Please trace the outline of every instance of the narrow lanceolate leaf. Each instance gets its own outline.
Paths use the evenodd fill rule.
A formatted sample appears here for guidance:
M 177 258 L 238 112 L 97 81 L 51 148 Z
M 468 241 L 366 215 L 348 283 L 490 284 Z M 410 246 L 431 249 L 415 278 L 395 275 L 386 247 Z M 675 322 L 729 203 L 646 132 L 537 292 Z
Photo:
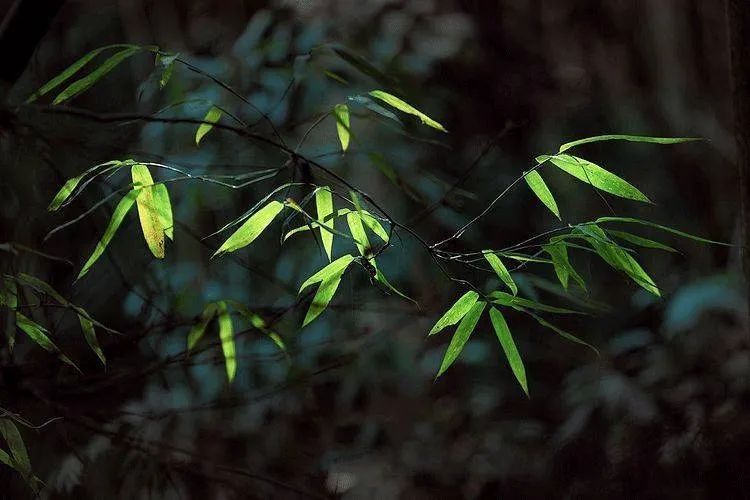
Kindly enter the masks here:
M 585 282 L 570 263 L 565 242 L 560 241 L 547 245 L 543 245 L 542 249 L 548 253 L 552 260 L 555 272 L 562 286 L 567 290 L 570 277 L 573 277 L 576 282 L 580 285 L 582 289 L 586 290 Z
M 603 191 L 623 198 L 650 203 L 650 200 L 638 189 L 623 179 L 612 173 L 593 163 L 581 158 L 569 155 L 557 155 L 549 158 L 549 161 L 559 168 L 582 182 L 587 183 Z
M 216 106 L 212 106 L 209 110 L 205 116 L 202 121 L 206 123 L 201 123 L 197 129 L 195 137 L 195 141 L 196 145 L 199 145 L 202 138 L 212 129 L 214 124 L 218 122 L 218 121 L 222 115 L 222 111 Z
M 335 226 L 334 222 L 335 218 L 331 216 L 329 221 L 327 218 L 332 215 L 334 209 L 333 204 L 332 193 L 328 187 L 323 187 L 316 190 L 315 194 L 316 206 L 318 221 L 323 225 L 333 230 Z M 334 236 L 332 232 L 320 227 L 321 240 L 330 263 L 332 256 L 332 248 Z
M 535 170 L 527 173 L 524 177 L 525 181 L 540 201 L 559 219 L 561 219 L 559 210 L 555 200 L 551 192 L 539 172 Z
M 323 312 L 332 299 L 341 281 L 345 268 L 344 268 L 323 280 L 315 294 L 303 322 L 303 327 L 307 325 Z
M 106 359 L 104 353 L 99 345 L 93 323 L 89 319 L 82 315 L 78 314 L 78 317 L 82 332 L 86 341 L 92 350 L 100 360 L 105 367 L 106 365 Z
M 596 142 L 607 141 L 623 141 L 647 143 L 662 144 L 673 144 L 697 141 L 704 140 L 701 138 L 684 138 L 662 137 L 637 136 L 633 135 L 612 134 L 604 135 L 590 137 L 566 143 L 560 146 L 559 153 L 566 151 L 580 145 Z
M 321 282 L 338 274 L 342 274 L 349 265 L 354 259 L 354 255 L 347 254 L 332 262 L 308 278 L 301 286 L 299 292 L 300 293 L 306 288 L 316 283 Z
M 127 213 L 132 207 L 141 190 L 139 189 L 133 189 L 124 196 L 118 204 L 115 209 L 103 236 L 97 244 L 92 254 L 86 262 L 76 278 L 79 279 L 86 274 L 91 267 L 98 259 L 102 254 L 112 239 Z
M 366 233 L 359 212 L 353 211 L 346 216 L 351 235 L 360 254 L 364 256 L 370 252 L 371 248 L 369 240 Z
M 197 343 L 204 335 L 207 327 L 209 323 L 215 315 L 217 311 L 216 304 L 210 302 L 204 309 L 198 322 L 190 330 L 187 337 L 187 348 L 189 352 Z
M 633 223 L 656 228 L 685 238 L 704 243 L 726 246 L 733 246 L 727 243 L 708 239 L 697 236 L 662 225 L 655 223 L 635 218 L 621 217 L 601 217 L 594 222 L 599 223 L 616 222 L 629 223 Z
M 662 250 L 670 252 L 677 252 L 677 250 L 669 246 L 659 242 L 626 232 L 611 230 L 607 230 L 607 233 L 620 239 L 642 247 Z
M 58 210 L 63 203 L 68 199 L 77 186 L 81 180 L 83 176 L 78 176 L 67 180 L 57 193 L 51 202 L 48 207 L 48 211 L 54 211 Z
M 529 396 L 526 374 L 524 365 L 516 346 L 508 326 L 501 312 L 494 307 L 491 307 L 489 313 L 492 325 L 514 375 L 521 386 L 525 394 Z
M 368 212 L 363 209 L 360 213 L 360 217 L 365 226 L 369 229 L 380 238 L 383 242 L 388 243 L 389 239 L 389 234 L 382 225 L 378 219 Z
M 233 324 L 226 303 L 220 300 L 217 304 L 217 317 L 219 333 L 222 349 L 225 360 L 225 365 L 228 381 L 230 384 L 236 375 L 237 363 Z
M 132 180 L 135 187 L 141 189 L 141 193 L 137 199 L 137 207 L 143 235 L 148 246 L 153 255 L 158 258 L 163 258 L 165 254 L 165 228 L 162 226 L 164 219 L 160 214 L 160 210 L 165 210 L 157 206 L 157 201 L 153 189 L 154 183 L 148 167 L 140 164 L 136 164 L 131 167 Z
M 280 202 L 275 200 L 270 202 L 250 217 L 228 238 L 214 254 L 212 258 L 221 254 L 235 251 L 248 245 L 254 241 L 268 226 L 285 206 Z
M 170 79 L 174 69 L 176 59 L 180 56 L 176 53 L 162 56 L 160 55 L 158 59 L 159 65 L 163 68 L 162 71 L 159 82 L 160 89 L 163 89 L 168 83 Z
M 466 343 L 469 339 L 475 328 L 479 320 L 486 305 L 486 302 L 475 302 L 463 317 L 460 322 L 450 342 L 445 354 L 436 378 L 441 376 L 453 363 L 457 359 Z
M 370 77 L 379 82 L 387 84 L 392 83 L 390 78 L 363 57 L 342 46 L 335 46 L 331 47 L 335 54 L 362 73 Z
M 57 354 L 60 359 L 80 372 L 78 368 L 68 357 L 64 355 L 48 336 L 48 332 L 45 328 L 19 312 L 16 312 L 16 325 L 32 340 L 47 351 Z
M 117 52 L 106 60 L 97 68 L 86 76 L 74 82 L 67 87 L 59 94 L 54 98 L 53 105 L 60 104 L 75 97 L 84 92 L 94 85 L 99 80 L 110 72 L 122 62 L 129 57 L 140 51 L 141 47 L 130 47 Z
M 437 333 L 447 327 L 458 323 L 469 311 L 475 304 L 480 296 L 476 291 L 468 291 L 457 300 L 435 324 L 430 331 L 428 335 L 432 335 Z
M 483 250 L 483 255 L 497 275 L 508 287 L 512 291 L 513 295 L 516 295 L 518 291 L 517 286 L 506 267 L 498 256 L 490 250 Z
M 3 306 L 13 310 L 16 309 L 18 302 L 18 291 L 15 282 L 9 278 L 3 278 L 0 282 L 0 306 Z
M 167 187 L 164 183 L 156 184 L 151 188 L 155 205 L 155 209 L 160 219 L 160 224 L 164 231 L 165 236 L 171 240 L 174 240 L 174 223 L 171 203 Z
M 348 106 L 344 104 L 336 104 L 333 111 L 335 117 L 338 136 L 342 147 L 342 151 L 345 152 L 348 148 L 350 140 L 350 118 Z
M 546 305 L 532 300 L 508 294 L 504 292 L 495 291 L 490 293 L 494 303 L 507 306 L 528 308 L 551 313 L 560 314 L 585 314 L 583 312 L 569 309 Z
M 374 97 L 405 113 L 418 117 L 423 124 L 444 132 L 448 132 L 442 125 L 425 114 L 399 98 L 381 90 L 374 90 L 368 93 Z
M 16 426 L 11 419 L 5 418 L 0 418 L 0 433 L 7 444 L 10 452 L 10 460 L 14 467 L 22 476 L 27 481 L 30 479 L 32 471 L 30 462 L 25 444 Z
M 587 347 L 599 355 L 598 349 L 592 345 L 573 334 L 561 329 L 547 321 L 543 318 L 530 311 L 518 307 L 519 310 L 531 316 L 541 325 L 552 330 L 559 335 L 567 340 Z

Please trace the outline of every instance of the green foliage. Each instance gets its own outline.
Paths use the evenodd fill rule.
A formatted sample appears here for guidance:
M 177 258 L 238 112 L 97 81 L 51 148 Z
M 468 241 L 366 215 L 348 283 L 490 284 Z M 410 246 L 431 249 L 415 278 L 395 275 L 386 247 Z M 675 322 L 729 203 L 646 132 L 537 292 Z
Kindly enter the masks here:
M 333 111 L 336 123 L 337 132 L 342 149 L 344 153 L 348 148 L 350 140 L 350 116 L 348 107 L 344 104 L 336 104 Z
M 333 230 L 335 226 L 335 218 L 330 217 L 334 211 L 332 193 L 328 187 L 324 187 L 316 189 L 315 194 L 317 214 L 319 224 Z M 320 234 L 322 243 L 330 263 L 332 256 L 333 239 L 334 235 L 331 231 L 325 229 L 324 227 L 320 227 Z
M 475 305 L 479 298 L 479 294 L 474 291 L 468 291 L 459 298 L 444 314 L 435 324 L 430 331 L 429 335 L 435 334 L 447 327 L 458 323 L 471 309 Z
M 398 110 L 411 115 L 418 117 L 423 124 L 441 131 L 447 133 L 447 130 L 442 125 L 425 114 L 399 98 L 381 90 L 374 90 L 369 92 L 370 95 L 388 104 Z
M 474 303 L 468 311 L 462 317 L 454 335 L 451 340 L 445 354 L 436 378 L 441 376 L 453 363 L 457 359 L 463 348 L 473 332 L 486 306 L 485 302 L 480 301 Z
M 483 255 L 497 275 L 508 287 L 515 296 L 518 292 L 518 288 L 511 275 L 502 261 L 495 253 L 490 250 L 483 250 Z
M 195 141 L 196 145 L 199 145 L 203 137 L 214 128 L 214 124 L 218 122 L 222 115 L 222 110 L 215 106 L 212 106 L 208 111 L 204 117 L 202 121 L 204 122 L 199 125 L 196 131 L 195 137 Z
M 273 200 L 247 219 L 220 247 L 212 257 L 229 252 L 233 252 L 250 244 L 267 228 L 276 216 L 277 216 L 285 206 L 280 202 Z
M 509 328 L 501 312 L 494 307 L 491 307 L 489 313 L 492 325 L 514 375 L 521 386 L 525 394 L 529 397 L 529 393 L 525 369 L 523 362 L 514 341 Z
M 551 192 L 539 172 L 535 170 L 529 172 L 524 175 L 524 179 L 532 191 L 543 204 L 559 219 L 561 219 L 559 209 L 555 200 Z

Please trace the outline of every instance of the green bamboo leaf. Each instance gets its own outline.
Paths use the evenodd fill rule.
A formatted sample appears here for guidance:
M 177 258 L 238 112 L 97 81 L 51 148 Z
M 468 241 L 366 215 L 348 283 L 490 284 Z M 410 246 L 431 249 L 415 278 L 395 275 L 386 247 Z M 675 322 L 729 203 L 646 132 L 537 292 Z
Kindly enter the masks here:
M 154 183 L 148 167 L 141 164 L 136 164 L 131 167 L 132 179 L 134 186 L 141 188 L 141 193 L 137 198 L 137 207 L 143 235 L 148 246 L 153 255 L 157 258 L 164 258 L 165 254 L 165 228 L 163 225 L 165 218 L 160 215 L 160 211 L 164 211 L 164 207 L 159 207 L 153 189 Z M 160 203 L 164 200 L 160 198 Z
M 548 245 L 543 245 L 542 249 L 548 253 L 552 260 L 555 272 L 562 286 L 567 290 L 570 276 L 580 285 L 583 290 L 586 290 L 585 282 L 570 263 L 567 250 L 567 243 L 563 241 L 558 241 Z
M 370 252 L 371 248 L 369 240 L 366 233 L 359 212 L 353 211 L 347 214 L 347 223 L 349 227 L 351 235 L 360 254 L 364 256 Z
M 15 424 L 9 419 L 3 417 L 0 421 L 0 433 L 6 442 L 10 453 L 9 457 L 13 467 L 19 472 L 26 481 L 30 479 L 32 474 L 32 470 L 27 450 L 22 437 Z
M 418 117 L 422 123 L 443 132 L 447 132 L 443 125 L 442 125 L 425 114 L 399 98 L 381 90 L 374 90 L 369 92 L 370 95 L 405 113 Z
M 284 207 L 280 201 L 273 200 L 255 213 L 230 236 L 213 255 L 212 258 L 227 252 L 233 252 L 250 244 L 263 232 Z
M 639 246 L 646 248 L 658 249 L 670 252 L 678 252 L 677 250 L 669 246 L 659 242 L 626 232 L 611 230 L 607 230 L 607 233 L 620 239 Z
M 349 86 L 349 82 L 337 74 L 327 70 L 323 70 L 324 75 L 340 84 L 345 86 Z
M 57 354 L 61 360 L 75 369 L 80 372 L 80 370 L 68 357 L 64 355 L 48 336 L 48 332 L 45 328 L 19 312 L 16 312 L 16 326 L 20 329 L 32 340 L 47 351 Z
M 488 294 L 494 299 L 493 302 L 501 305 L 515 307 L 517 306 L 551 313 L 562 314 L 585 314 L 584 312 L 563 308 L 551 306 L 528 299 L 516 296 L 514 296 L 504 292 L 495 291 Z
M 210 303 L 205 306 L 200 318 L 198 322 L 190 328 L 187 338 L 187 349 L 188 351 L 192 350 L 197 343 L 204 335 L 208 325 L 215 315 L 217 311 L 216 304 Z
M 528 398 L 529 394 L 525 369 L 522 359 L 518 351 L 508 326 L 501 312 L 494 307 L 491 307 L 489 313 L 493 327 L 514 375 Z
M 342 151 L 346 153 L 350 140 L 350 118 L 348 106 L 344 104 L 338 104 L 334 106 L 333 113 L 336 120 L 336 126 L 339 139 L 342 147 Z
M 232 382 L 236 374 L 237 364 L 233 325 L 230 314 L 224 301 L 219 301 L 217 304 L 217 316 L 219 331 L 219 335 L 224 356 L 228 382 Z
M 357 95 L 347 97 L 348 101 L 354 105 L 363 106 L 379 115 L 394 121 L 403 126 L 403 123 L 396 114 L 387 109 L 366 96 Z
M 601 217 L 594 222 L 599 223 L 616 222 L 629 223 L 633 223 L 656 228 L 685 238 L 704 243 L 725 246 L 733 246 L 730 244 L 708 239 L 697 236 L 662 225 L 655 223 L 635 218 L 621 217 Z
M 76 279 L 83 277 L 102 254 L 112 239 L 127 213 L 132 207 L 136 199 L 140 193 L 140 189 L 133 189 L 124 196 L 118 204 L 115 209 L 103 236 L 97 244 L 92 254 L 83 266 Z
M 61 93 L 57 95 L 53 101 L 53 105 L 57 105 L 73 98 L 84 92 L 94 85 L 99 80 L 110 72 L 122 62 L 129 57 L 140 51 L 142 47 L 129 47 L 117 52 L 106 60 L 97 68 L 86 76 L 74 82 L 64 89 Z
M 360 55 L 354 53 L 345 47 L 337 45 L 331 47 L 334 53 L 343 60 L 357 69 L 357 70 L 379 82 L 386 84 L 391 84 L 392 82 L 390 78 Z
M 556 155 L 548 158 L 554 165 L 582 182 L 589 184 L 603 191 L 624 198 L 644 202 L 651 203 L 649 199 L 638 189 L 620 177 L 587 160 L 578 157 L 567 155 Z M 540 157 L 536 160 L 544 159 L 546 157 Z
M 385 276 L 380 269 L 375 266 L 376 268 L 375 280 L 383 285 L 388 290 L 409 301 L 417 305 L 417 301 L 403 293 L 392 285 Z M 373 260 L 373 266 L 375 263 L 374 258 Z
M 324 311 L 332 299 L 341 281 L 345 268 L 343 268 L 336 273 L 325 278 L 321 283 L 313 298 L 312 302 L 307 312 L 303 322 L 302 327 L 306 326 Z
M 333 230 L 335 226 L 335 218 L 331 217 L 329 221 L 325 222 L 334 211 L 332 194 L 329 187 L 324 187 L 316 189 L 315 196 L 318 221 L 323 225 Z M 320 227 L 321 240 L 329 261 L 330 262 L 332 258 L 332 248 L 334 236 L 332 232 L 328 231 L 322 227 Z
M 79 322 L 85 339 L 92 350 L 100 360 L 106 368 L 106 358 L 98 342 L 93 324 L 89 319 L 79 313 L 78 316 Z
M 512 291 L 513 295 L 517 295 L 518 290 L 516 284 L 506 267 L 498 256 L 490 250 L 483 250 L 483 255 L 497 275 L 508 287 Z
M 68 199 L 77 186 L 81 180 L 83 176 L 81 175 L 67 180 L 57 193 L 51 202 L 48 207 L 48 211 L 54 211 L 58 210 L 63 203 Z
M 450 342 L 445 354 L 436 378 L 440 377 L 453 363 L 457 359 L 466 343 L 469 339 L 477 324 L 487 303 L 479 301 L 473 304 L 463 317 L 460 322 Z
M 661 144 L 673 144 L 705 140 L 701 138 L 683 138 L 661 137 L 655 137 L 615 134 L 608 134 L 581 139 L 566 143 L 560 146 L 559 153 L 561 153 L 577 146 L 590 143 L 604 141 L 614 141 L 612 140 L 635 142 Z
M 541 325 L 552 330 L 559 335 L 567 340 L 587 347 L 595 352 L 599 356 L 599 352 L 597 348 L 573 334 L 561 329 L 547 321 L 543 318 L 530 311 L 524 309 L 520 307 L 515 308 L 531 316 Z
M 158 63 L 162 68 L 162 73 L 160 77 L 159 84 L 161 90 L 168 84 L 174 69 L 175 63 L 180 54 L 175 52 L 174 54 L 164 55 L 158 55 Z
M 196 145 L 199 145 L 202 138 L 213 128 L 214 124 L 218 122 L 222 115 L 222 110 L 215 106 L 212 106 L 208 111 L 202 121 L 206 123 L 201 123 L 197 129 L 195 137 L 195 141 Z
M 363 222 L 365 226 L 369 229 L 383 241 L 383 242 L 388 243 L 389 239 L 389 234 L 382 225 L 378 219 L 368 212 L 363 209 L 360 214 L 361 221 Z
M 15 282 L 9 278 L 3 278 L 0 282 L 0 305 L 8 308 L 12 310 L 16 309 L 18 302 L 18 291 Z
M 338 274 L 342 274 L 349 265 L 354 259 L 354 255 L 347 254 L 333 261 L 311 276 L 304 282 L 300 288 L 299 293 L 309 286 L 316 283 L 321 282 L 329 278 Z
M 479 297 L 478 293 L 474 291 L 468 291 L 459 298 L 444 314 L 435 324 L 427 336 L 435 334 L 447 327 L 456 324 L 468 313 L 477 301 Z
M 171 202 L 166 184 L 158 183 L 151 188 L 153 195 L 153 200 L 155 204 L 155 208 L 160 220 L 160 225 L 164 230 L 164 235 L 172 241 L 174 238 L 174 223 Z
M 525 174 L 524 179 L 528 185 L 537 197 L 557 218 L 561 220 L 561 218 L 559 210 L 555 200 L 551 192 L 539 172 L 535 170 Z

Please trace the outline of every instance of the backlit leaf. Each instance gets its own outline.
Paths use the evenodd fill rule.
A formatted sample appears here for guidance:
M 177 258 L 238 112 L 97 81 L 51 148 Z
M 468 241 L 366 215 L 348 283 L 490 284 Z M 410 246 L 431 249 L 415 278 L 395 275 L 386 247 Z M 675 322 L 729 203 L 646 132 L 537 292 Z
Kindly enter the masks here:
M 595 164 L 584 159 L 568 155 L 557 155 L 549 158 L 549 161 L 559 168 L 582 182 L 590 184 L 599 189 L 606 192 L 623 198 L 650 203 L 650 200 L 638 189 L 623 179 Z M 544 159 L 546 157 L 540 157 L 536 160 Z
M 604 141 L 610 141 L 614 140 L 623 141 L 662 144 L 674 144 L 687 142 L 700 141 L 704 139 L 700 138 L 682 138 L 660 137 L 637 136 L 633 135 L 610 134 L 608 135 L 603 135 L 590 137 L 566 143 L 560 146 L 559 153 L 563 152 L 577 146 L 590 143 Z
M 504 292 L 495 291 L 490 293 L 490 297 L 494 298 L 493 302 L 502 305 L 514 307 L 516 306 L 533 309 L 546 312 L 560 314 L 585 314 L 582 312 L 569 309 L 551 306 L 528 299 L 516 296 L 514 296 Z
M 350 233 L 360 254 L 364 256 L 371 250 L 369 239 L 367 236 L 359 213 L 355 211 L 353 211 L 347 214 L 347 221 L 350 231 Z
M 122 62 L 129 57 L 140 51 L 141 47 L 129 47 L 117 52 L 106 60 L 98 67 L 86 76 L 74 82 L 67 87 L 59 94 L 54 98 L 53 105 L 60 104 L 77 96 L 87 90 L 103 77 L 110 72 Z
M 477 324 L 486 305 L 486 302 L 475 302 L 462 318 L 450 342 L 445 354 L 436 378 L 441 376 L 453 363 L 457 359 L 466 343 L 469 339 Z
M 685 238 L 704 243 L 726 246 L 733 246 L 730 244 L 708 239 L 697 236 L 662 225 L 655 223 L 635 218 L 621 217 L 601 217 L 594 222 L 599 223 L 616 222 L 629 223 L 633 223 L 660 229 Z
M 217 304 L 217 316 L 220 340 L 225 361 L 225 366 L 229 384 L 232 382 L 235 376 L 237 367 L 236 350 L 235 345 L 233 324 L 226 303 L 220 300 Z
M 559 210 L 555 200 L 551 192 L 539 172 L 535 170 L 525 174 L 524 178 L 526 182 L 537 197 L 558 219 L 561 219 Z
M 646 248 L 650 248 L 663 250 L 671 252 L 677 252 L 677 250 L 669 246 L 656 241 L 645 238 L 640 236 L 625 232 L 613 230 L 607 230 L 607 233 L 618 238 L 633 244 Z
M 214 317 L 217 311 L 216 304 L 212 303 L 206 305 L 199 320 L 190 330 L 187 337 L 187 347 L 188 351 L 192 350 L 193 348 L 204 335 L 207 327 L 212 318 Z
M 92 350 L 100 360 L 105 367 L 106 365 L 106 359 L 104 353 L 99 345 L 93 323 L 89 319 L 84 316 L 79 314 L 78 317 L 81 328 L 85 339 Z
M 153 255 L 158 258 L 163 258 L 165 254 L 165 229 L 163 225 L 165 218 L 160 215 L 160 207 L 158 207 L 153 188 L 154 184 L 148 166 L 137 164 L 131 167 L 131 173 L 134 186 L 141 188 L 141 192 L 137 199 L 137 207 L 143 235 L 148 246 Z M 164 202 L 161 197 L 159 201 Z M 162 206 L 161 211 L 165 210 Z
M 301 293 L 304 289 L 313 284 L 320 282 L 337 275 L 341 275 L 354 259 L 354 255 L 347 254 L 333 261 L 311 276 L 304 282 L 300 288 L 299 293 Z
M 49 352 L 57 354 L 60 359 L 80 372 L 77 366 L 66 356 L 62 353 L 49 337 L 46 329 L 26 316 L 19 312 L 16 312 L 16 324 L 27 336 L 44 349 Z
M 528 398 L 529 395 L 526 374 L 524 365 L 507 324 L 501 312 L 494 307 L 491 307 L 489 313 L 493 327 L 514 375 Z
M 78 176 L 67 180 L 57 193 L 51 202 L 48 207 L 48 211 L 54 211 L 58 210 L 63 203 L 68 199 L 77 186 L 81 180 L 83 176 Z
M 342 151 L 345 152 L 348 148 L 350 140 L 350 116 L 348 107 L 344 104 L 336 104 L 333 111 L 336 122 L 336 126 L 339 139 L 342 147 Z
M 251 216 L 228 238 L 214 254 L 212 258 L 221 254 L 235 251 L 248 245 L 254 241 L 268 226 L 284 207 L 281 202 L 274 200 L 266 205 Z
M 334 274 L 329 276 L 322 281 L 315 295 L 303 321 L 303 327 L 307 325 L 323 312 L 332 299 L 341 281 L 345 268 Z
M 206 123 L 201 123 L 197 129 L 195 137 L 195 141 L 196 145 L 199 145 L 202 138 L 213 128 L 213 124 L 217 123 L 222 116 L 222 112 L 217 106 L 212 106 L 209 110 L 205 116 L 202 121 Z
M 316 189 L 315 196 L 318 221 L 325 226 L 333 230 L 335 226 L 335 218 L 331 217 L 327 220 L 334 210 L 333 204 L 332 193 L 328 187 L 325 187 Z M 322 227 L 320 227 L 321 240 L 329 261 L 330 262 L 332 258 L 332 248 L 334 236 L 332 232 L 326 230 Z
M 368 93 L 374 97 L 405 113 L 418 117 L 422 123 L 443 132 L 447 132 L 443 125 L 442 125 L 425 114 L 399 98 L 381 90 L 374 90 Z
M 516 295 L 518 291 L 517 286 L 506 267 L 495 253 L 490 250 L 483 250 L 483 255 L 497 275 L 508 287 L 512 291 L 513 295 Z
M 474 291 L 468 291 L 459 298 L 444 314 L 435 324 L 430 331 L 428 335 L 432 335 L 437 333 L 447 327 L 458 323 L 471 309 L 477 301 L 479 297 L 478 293 Z

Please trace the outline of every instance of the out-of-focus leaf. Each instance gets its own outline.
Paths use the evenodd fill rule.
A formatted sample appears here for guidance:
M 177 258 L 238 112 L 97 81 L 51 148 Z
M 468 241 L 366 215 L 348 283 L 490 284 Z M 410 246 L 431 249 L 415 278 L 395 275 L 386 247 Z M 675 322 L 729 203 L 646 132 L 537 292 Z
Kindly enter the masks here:
M 92 350 L 100 360 L 106 368 L 106 358 L 98 342 L 93 324 L 89 319 L 79 313 L 77 316 L 85 339 Z
M 651 203 L 649 199 L 638 189 L 623 179 L 603 168 L 587 160 L 574 156 L 561 154 L 550 157 L 538 157 L 537 162 L 548 160 L 560 169 L 574 177 L 582 182 L 589 184 L 603 191 L 624 198 L 644 202 Z
M 86 76 L 74 82 L 67 87 L 59 94 L 54 98 L 53 105 L 58 105 L 79 95 L 87 90 L 103 77 L 110 72 L 122 62 L 129 57 L 140 51 L 142 47 L 129 47 L 117 52 L 106 60 L 97 68 Z
M 437 333 L 447 327 L 457 323 L 468 313 L 478 300 L 479 294 L 474 291 L 468 291 L 459 298 L 444 314 L 435 324 L 430 331 L 428 335 L 432 335 Z
M 263 232 L 284 207 L 280 201 L 273 200 L 255 213 L 234 232 L 221 246 L 214 254 L 212 258 L 227 252 L 233 252 L 250 244 Z
M 157 183 L 151 188 L 156 210 L 160 220 L 160 224 L 164 231 L 165 236 L 171 240 L 174 240 L 174 225 L 172 208 L 168 190 L 165 184 L 161 183 Z
M 528 185 L 537 197 L 558 219 L 561 219 L 559 209 L 553 196 L 547 185 L 538 171 L 534 170 L 525 174 L 524 179 Z
M 332 193 L 328 187 L 321 187 L 316 190 L 315 195 L 317 215 L 319 223 L 333 230 L 335 226 L 335 218 L 329 217 L 334 212 Z M 332 232 L 326 230 L 322 227 L 320 227 L 321 240 L 329 261 L 330 262 L 332 258 L 332 248 L 334 236 Z
M 141 193 L 137 198 L 137 207 L 143 235 L 148 246 L 153 255 L 158 258 L 165 258 L 165 228 L 163 224 L 166 219 L 162 214 L 168 209 L 171 214 L 171 207 L 159 206 L 165 202 L 162 196 L 157 199 L 154 193 L 154 183 L 148 167 L 141 164 L 136 164 L 131 167 L 132 180 L 135 187 L 141 189 Z
M 443 132 L 447 132 L 443 125 L 442 125 L 425 114 L 399 98 L 381 90 L 374 90 L 369 92 L 370 95 L 405 113 L 418 117 L 422 123 Z
M 47 351 L 57 354 L 60 359 L 80 372 L 80 369 L 65 355 L 64 355 L 48 336 L 48 332 L 45 328 L 19 312 L 16 312 L 16 325 L 37 344 Z
M 62 204 L 67 200 L 77 186 L 81 180 L 83 176 L 78 176 L 67 180 L 57 193 L 51 202 L 48 207 L 48 211 L 55 211 L 59 209 Z
M 330 71 L 326 70 L 323 71 L 324 75 L 342 85 L 348 86 L 349 82 L 339 75 Z
M 215 106 L 212 106 L 204 117 L 202 121 L 205 122 L 200 124 L 196 131 L 195 140 L 196 145 L 199 145 L 202 138 L 213 128 L 213 124 L 218 122 L 222 115 L 222 110 Z
M 173 54 L 163 55 L 159 55 L 158 63 L 162 68 L 162 72 L 159 81 L 159 86 L 162 90 L 166 86 L 171 78 L 174 68 L 176 59 L 180 56 L 177 52 Z
M 623 141 L 649 143 L 660 144 L 673 144 L 705 140 L 701 138 L 683 138 L 657 137 L 641 136 L 617 134 L 609 134 L 607 135 L 595 136 L 581 139 L 566 143 L 560 146 L 559 153 L 562 153 L 574 147 L 590 143 L 604 141 Z
M 18 291 L 15 282 L 9 278 L 3 278 L 0 282 L 0 306 L 3 306 L 13 310 L 16 309 L 18 302 Z
M 336 120 L 336 126 L 339 139 L 342 147 L 342 151 L 345 152 L 348 148 L 350 140 L 350 116 L 348 107 L 344 104 L 338 104 L 334 106 L 333 113 Z
M 132 207 L 136 199 L 140 195 L 141 189 L 133 189 L 126 194 L 117 205 L 103 236 L 97 244 L 92 254 L 83 266 L 76 279 L 83 277 L 102 254 L 112 239 L 127 213 Z
M 22 437 L 16 426 L 11 419 L 5 418 L 0 418 L 0 434 L 7 443 L 10 454 L 10 458 L 12 465 L 22 476 L 27 481 L 30 479 L 32 472 L 31 466 L 27 450 Z
M 206 305 L 199 320 L 190 330 L 187 337 L 187 347 L 188 351 L 192 350 L 193 348 L 204 335 L 207 327 L 211 320 L 215 315 L 217 311 L 216 303 L 211 303 Z
M 436 378 L 440 377 L 453 363 L 457 359 L 474 330 L 487 303 L 479 301 L 473 304 L 462 318 L 450 342 L 445 354 Z
M 512 291 L 513 295 L 517 295 L 518 289 L 516 284 L 506 267 L 498 256 L 490 250 L 483 250 L 483 255 L 497 275 L 508 287 Z
M 300 293 L 306 288 L 311 285 L 325 280 L 337 275 L 343 274 L 345 270 L 354 259 L 354 255 L 347 254 L 333 261 L 311 276 L 304 282 L 300 288 L 299 293 Z
M 225 365 L 228 381 L 230 384 L 236 375 L 237 363 L 233 324 L 226 303 L 220 300 L 217 304 L 217 318 L 219 330 L 219 335 L 225 360 Z
M 363 57 L 340 45 L 330 47 L 336 55 L 362 73 L 381 83 L 391 84 L 392 80 Z
M 526 374 L 524 365 L 516 346 L 508 326 L 501 312 L 494 307 L 491 307 L 489 313 L 493 327 L 514 375 L 521 386 L 525 394 L 529 396 Z

